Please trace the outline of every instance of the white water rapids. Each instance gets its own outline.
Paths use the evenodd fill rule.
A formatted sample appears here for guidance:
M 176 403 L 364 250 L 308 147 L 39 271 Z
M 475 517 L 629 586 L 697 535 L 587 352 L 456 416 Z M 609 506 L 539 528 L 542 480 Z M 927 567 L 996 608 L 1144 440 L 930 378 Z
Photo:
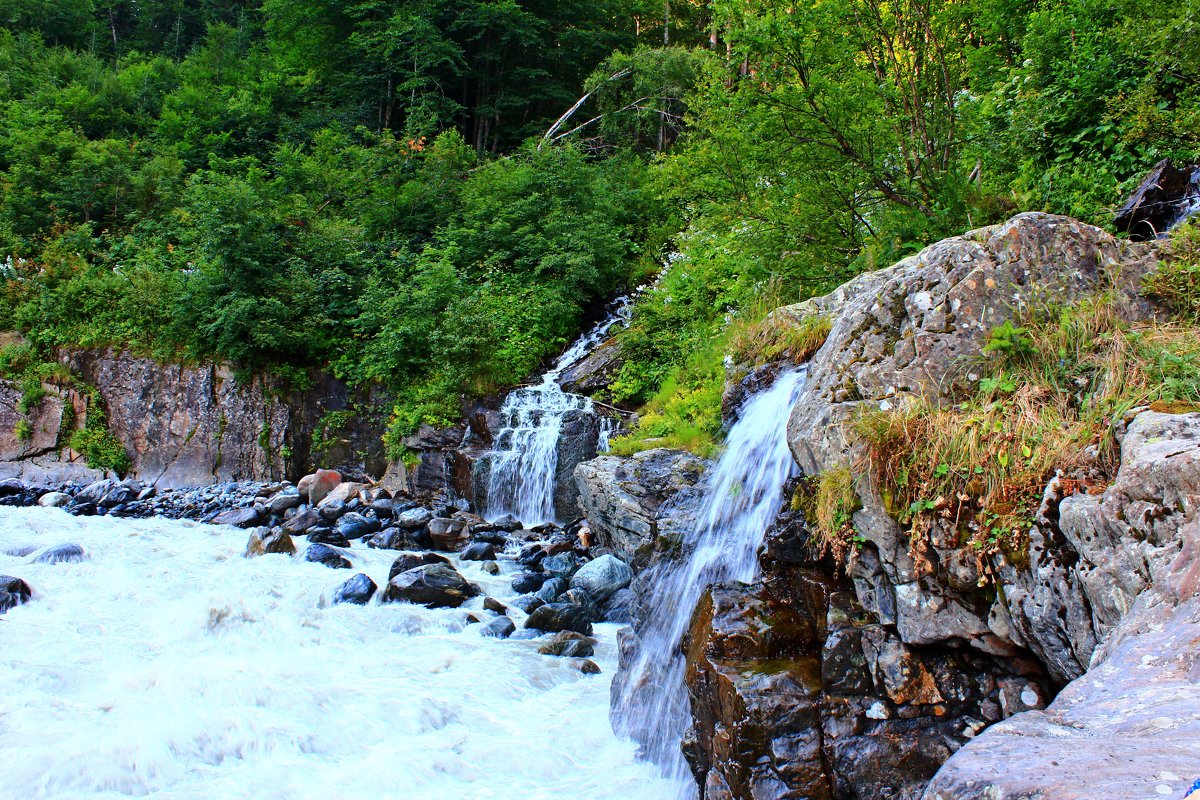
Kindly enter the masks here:
M 6 800 L 87 800 L 133 796 L 177 800 L 311 800 L 352 797 L 416 800 L 559 800 L 570 797 L 661 800 L 677 790 L 650 765 L 635 759 L 634 745 L 613 735 L 608 720 L 610 681 L 615 664 L 614 625 L 597 625 L 599 675 L 582 675 L 568 660 L 537 654 L 537 642 L 484 639 L 465 619 L 469 609 L 484 618 L 479 597 L 460 610 L 432 610 L 403 603 L 326 606 L 332 590 L 357 571 L 367 572 L 382 589 L 395 552 L 355 547 L 347 551 L 355 570 L 334 570 L 281 555 L 243 559 L 246 530 L 163 520 L 76 518 L 56 509 L 0 509 L 0 573 L 24 578 L 34 588 L 34 600 L 0 616 L 0 796 Z M 82 544 L 90 558 L 83 563 L 42 565 L 4 551 L 66 542 Z M 510 574 L 490 577 L 474 562 L 454 564 L 493 597 L 511 597 Z

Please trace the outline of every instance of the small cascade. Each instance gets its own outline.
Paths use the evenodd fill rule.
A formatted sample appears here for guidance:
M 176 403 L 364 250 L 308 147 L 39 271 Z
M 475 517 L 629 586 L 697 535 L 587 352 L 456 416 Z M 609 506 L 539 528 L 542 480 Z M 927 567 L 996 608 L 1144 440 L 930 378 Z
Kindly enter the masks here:
M 690 720 L 684 677 L 685 660 L 679 649 L 695 608 L 707 586 L 728 580 L 753 581 L 758 573 L 757 553 L 767 530 L 782 507 L 785 482 L 798 470 L 786 441 L 786 420 L 804 385 L 806 370 L 802 368 L 780 375 L 771 387 L 747 399 L 729 433 L 724 451 L 711 474 L 711 483 L 695 524 L 683 544 L 683 558 L 661 562 L 648 584 L 653 586 L 653 604 L 640 630 L 637 647 L 622 683 L 614 686 L 613 721 L 616 732 L 639 741 L 644 756 L 662 765 L 669 776 L 678 780 L 685 797 L 694 795 L 694 784 L 679 747 Z
M 495 438 L 493 450 L 488 457 L 489 467 L 483 515 L 492 519 L 510 513 L 527 525 L 556 521 L 554 499 L 560 439 L 565 425 L 574 415 L 597 417 L 598 451 L 604 452 L 618 424 L 611 417 L 597 414 L 590 398 L 563 391 L 559 384 L 561 374 L 606 340 L 614 326 L 628 324 L 635 295 L 630 294 L 613 301 L 603 319 L 573 343 L 535 385 L 519 388 L 509 393 L 500 408 L 501 428 Z
M 1192 217 L 1200 213 L 1200 166 L 1192 169 L 1185 195 L 1177 202 L 1175 214 L 1169 223 L 1167 230 L 1172 231 Z

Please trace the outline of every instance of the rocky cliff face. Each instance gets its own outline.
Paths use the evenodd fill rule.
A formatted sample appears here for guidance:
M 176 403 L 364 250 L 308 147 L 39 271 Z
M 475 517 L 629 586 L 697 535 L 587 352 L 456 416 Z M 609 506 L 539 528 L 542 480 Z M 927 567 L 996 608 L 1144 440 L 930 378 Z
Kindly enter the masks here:
M 1192 664 L 1198 628 L 1194 555 L 1200 488 L 1196 475 L 1197 416 L 1144 412 L 1119 429 L 1122 467 L 1104 495 L 1073 494 L 1060 480 L 1051 481 L 1033 526 L 1027 558 L 990 557 L 991 583 L 953 541 L 935 539 L 919 565 L 913 560 L 907 535 L 888 514 L 876 487 L 860 480 L 853 524 L 862 540 L 847 572 L 820 555 L 801 513 L 782 513 L 761 554 L 761 581 L 713 587 L 696 612 L 686 644 L 694 729 L 684 746 L 704 798 L 1017 798 L 1136 797 L 1179 792 L 1195 777 L 1195 722 L 1200 708 L 1200 676 Z M 830 336 L 809 362 L 807 384 L 787 423 L 790 449 L 807 476 L 859 461 L 865 452 L 846 424 L 860 409 L 902 409 L 915 402 L 943 403 L 973 388 L 987 335 L 1002 322 L 1045 302 L 1065 303 L 1108 290 L 1121 316 L 1143 320 L 1157 312 L 1138 292 L 1142 277 L 1158 263 L 1155 246 L 1125 242 L 1072 219 L 1025 213 L 1006 223 L 942 242 L 888 269 L 863 275 L 829 295 L 775 312 L 796 322 L 818 313 L 831 323 Z M 680 455 L 643 454 L 628 461 L 604 457 L 578 468 L 582 505 L 605 545 L 629 554 L 661 552 L 662 508 L 675 508 L 688 489 L 667 478 Z M 728 388 L 732 404 L 751 387 L 743 380 Z
M 108 429 L 122 443 L 132 462 L 131 475 L 159 487 L 194 486 L 226 481 L 292 479 L 309 470 L 315 461 L 338 467 L 345 475 L 382 474 L 385 465 L 380 441 L 383 420 L 355 416 L 330 434 L 331 443 L 324 453 L 313 452 L 313 434 L 328 411 L 343 411 L 357 404 L 372 406 L 368 399 L 353 397 L 344 384 L 319 375 L 310 391 L 291 393 L 260 375 L 241 385 L 227 366 L 209 364 L 192 366 L 165 364 L 117 350 L 64 351 L 59 357 L 74 379 L 64 386 L 46 384 L 47 396 L 26 415 L 19 412 L 20 390 L 0 381 L 0 477 L 20 477 L 28 481 L 93 480 L 102 476 L 65 445 L 72 431 L 86 425 L 88 406 L 81 388 L 92 387 L 106 411 Z M 21 418 L 28 422 L 33 435 L 23 442 L 14 433 Z

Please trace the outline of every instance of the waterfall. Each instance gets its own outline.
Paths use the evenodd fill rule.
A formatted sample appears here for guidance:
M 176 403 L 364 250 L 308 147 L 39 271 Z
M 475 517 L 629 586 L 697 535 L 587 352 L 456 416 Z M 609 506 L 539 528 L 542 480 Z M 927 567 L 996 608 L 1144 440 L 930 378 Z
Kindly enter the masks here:
M 535 385 L 519 388 L 509 393 L 500 408 L 501 426 L 488 459 L 489 468 L 483 514 L 490 519 L 509 513 L 529 526 L 556 519 L 554 500 L 559 444 L 564 424 L 572 415 L 599 416 L 597 448 L 603 453 L 617 425 L 612 418 L 596 414 L 591 398 L 563 391 L 559 384 L 561 374 L 606 340 L 614 326 L 628 323 L 635 294 L 630 294 L 613 301 L 603 319 L 573 343 Z
M 642 755 L 658 763 L 692 795 L 695 787 L 679 747 L 690 720 L 680 644 L 699 599 L 710 584 L 732 580 L 753 581 L 758 573 L 757 553 L 766 531 L 782 507 L 784 486 L 797 469 L 786 440 L 786 420 L 804 385 L 805 367 L 780 375 L 771 387 L 747 399 L 729 432 L 725 448 L 711 474 L 711 484 L 694 525 L 684 541 L 681 559 L 659 562 L 647 585 L 654 587 L 649 612 L 638 632 L 638 642 L 621 685 L 614 685 L 613 722 L 617 732 L 635 739 L 642 745 Z

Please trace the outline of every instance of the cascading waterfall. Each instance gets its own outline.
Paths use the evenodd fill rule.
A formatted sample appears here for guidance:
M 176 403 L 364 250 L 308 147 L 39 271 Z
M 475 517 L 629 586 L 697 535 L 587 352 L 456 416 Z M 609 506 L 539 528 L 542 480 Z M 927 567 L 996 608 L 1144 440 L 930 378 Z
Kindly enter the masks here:
M 555 520 L 554 496 L 559 442 L 564 423 L 572 413 L 595 415 L 594 404 L 590 398 L 563 391 L 558 382 L 563 373 L 606 339 L 615 325 L 628 323 L 634 295 L 626 295 L 614 301 L 605 317 L 577 340 L 560 356 L 538 384 L 513 390 L 505 399 L 500 409 L 502 428 L 496 437 L 490 461 L 484 516 L 493 519 L 505 514 L 511 514 L 529 526 Z M 609 439 L 616 426 L 612 417 L 600 416 L 598 450 L 606 451 Z
M 612 717 L 616 731 L 640 742 L 644 756 L 662 765 L 670 777 L 677 779 L 684 797 L 694 795 L 694 786 L 679 746 L 690 720 L 680 644 L 698 602 L 708 585 L 729 580 L 752 581 L 758 574 L 757 553 L 767 529 L 781 509 L 785 483 L 797 470 L 786 441 L 786 420 L 804 385 L 806 370 L 802 368 L 779 375 L 772 387 L 747 399 L 728 435 L 725 449 L 711 474 L 711 484 L 693 528 L 684 541 L 684 556 L 679 560 L 662 562 L 650 578 L 654 602 L 640 631 L 637 648 L 620 689 L 615 691 Z

